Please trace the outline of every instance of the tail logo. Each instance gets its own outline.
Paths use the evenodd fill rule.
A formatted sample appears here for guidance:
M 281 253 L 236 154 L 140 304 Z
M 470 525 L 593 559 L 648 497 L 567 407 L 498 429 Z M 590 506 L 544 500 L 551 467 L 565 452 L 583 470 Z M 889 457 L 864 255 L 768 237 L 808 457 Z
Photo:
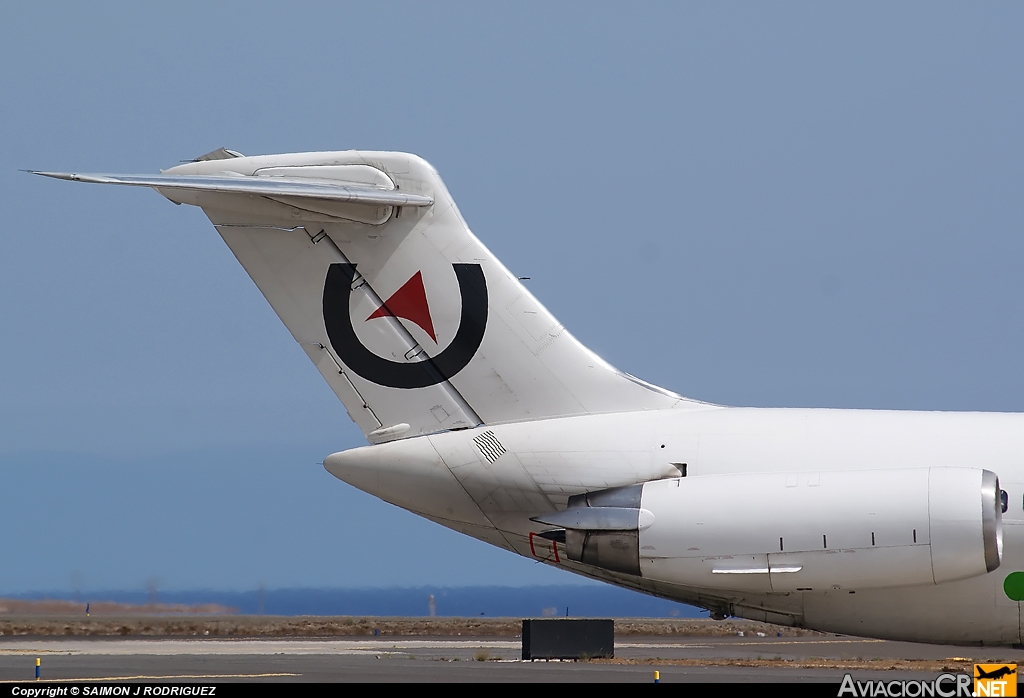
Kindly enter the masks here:
M 417 362 L 402 363 L 383 358 L 370 351 L 358 338 L 353 327 L 350 308 L 350 300 L 355 273 L 355 265 L 337 263 L 331 265 L 326 276 L 323 295 L 323 315 L 329 341 L 343 363 L 353 372 L 365 379 L 386 387 L 405 389 L 423 388 L 446 381 L 461 371 L 475 355 L 483 339 L 488 315 L 488 297 L 486 281 L 480 264 L 452 264 L 459 285 L 462 304 L 460 325 L 452 342 L 436 356 Z M 417 273 L 366 320 L 389 316 L 402 317 L 416 323 L 434 339 L 433 325 L 427 308 L 421 273 Z
M 366 319 L 367 321 L 378 318 L 391 317 L 404 318 L 416 324 L 427 333 L 436 345 L 437 340 L 425 293 L 421 272 L 417 271 L 407 282 Z

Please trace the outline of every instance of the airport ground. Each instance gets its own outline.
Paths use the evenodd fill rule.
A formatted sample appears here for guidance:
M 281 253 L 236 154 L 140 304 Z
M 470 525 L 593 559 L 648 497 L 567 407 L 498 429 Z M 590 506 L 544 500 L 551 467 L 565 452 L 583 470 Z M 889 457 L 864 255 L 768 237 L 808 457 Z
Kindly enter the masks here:
M 891 642 L 816 633 L 742 622 L 617 620 L 615 659 L 574 662 L 522 662 L 520 640 L 512 632 L 520 625 L 517 619 L 409 619 L 265 618 L 261 617 L 88 619 L 96 627 L 110 628 L 114 633 L 71 634 L 89 625 L 77 618 L 0 619 L 0 681 L 21 682 L 33 680 L 36 657 L 41 658 L 43 680 L 182 682 L 267 681 L 305 682 L 350 681 L 377 682 L 413 681 L 484 682 L 652 682 L 655 669 L 663 682 L 840 682 L 846 672 L 858 680 L 931 679 L 944 672 L 970 672 L 975 662 L 1009 661 L 1024 665 L 1024 651 L 1007 648 L 971 648 Z M 220 636 L 196 629 L 202 624 L 218 624 Z M 12 634 L 14 626 L 27 631 L 27 624 L 35 624 L 37 632 Z M 333 625 L 350 633 L 325 634 Z

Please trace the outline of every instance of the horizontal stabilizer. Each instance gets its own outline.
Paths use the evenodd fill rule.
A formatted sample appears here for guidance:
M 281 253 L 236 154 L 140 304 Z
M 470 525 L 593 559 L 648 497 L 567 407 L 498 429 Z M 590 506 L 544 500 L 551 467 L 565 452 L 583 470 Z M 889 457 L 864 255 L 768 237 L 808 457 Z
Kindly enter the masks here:
M 183 190 L 203 192 L 248 194 L 283 199 L 292 198 L 315 199 L 373 206 L 398 206 L 425 207 L 433 204 L 433 197 L 372 187 L 295 178 L 251 176 L 226 174 L 222 175 L 129 175 L 96 173 L 86 174 L 33 171 L 33 174 L 65 180 L 104 184 L 151 187 L 162 190 Z

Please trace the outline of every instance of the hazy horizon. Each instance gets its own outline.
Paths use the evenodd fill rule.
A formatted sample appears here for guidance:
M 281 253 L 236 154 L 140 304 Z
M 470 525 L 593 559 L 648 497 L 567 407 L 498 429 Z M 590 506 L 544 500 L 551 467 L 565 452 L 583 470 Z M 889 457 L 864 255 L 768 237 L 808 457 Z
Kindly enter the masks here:
M 1 589 L 144 588 L 149 578 L 171 588 L 575 583 L 573 575 L 467 538 L 358 491 L 323 470 L 325 455 L 365 444 L 365 439 L 199 209 L 171 204 L 153 191 L 68 183 L 29 175 L 19 169 L 151 173 L 222 146 L 250 154 L 358 148 L 411 151 L 434 164 L 473 231 L 571 333 L 615 367 L 693 398 L 729 405 L 944 410 L 1024 411 L 1024 166 L 1024 5 L 949 3 L 515 3 L 181 3 L 11 3 L 0 26 L 0 192 L 4 221 L 0 252 L 0 493 Z

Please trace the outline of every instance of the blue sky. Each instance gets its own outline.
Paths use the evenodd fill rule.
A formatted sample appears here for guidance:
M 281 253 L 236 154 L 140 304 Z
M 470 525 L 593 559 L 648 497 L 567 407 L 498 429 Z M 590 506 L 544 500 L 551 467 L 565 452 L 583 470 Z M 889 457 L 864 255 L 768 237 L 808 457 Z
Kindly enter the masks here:
M 27 176 L 19 168 L 154 172 L 223 145 L 249 154 L 354 148 L 409 150 L 435 164 L 474 230 L 575 335 L 623 370 L 699 399 L 741 405 L 1021 411 L 1024 407 L 1024 196 L 1024 50 L 1019 39 L 1024 7 L 1008 3 L 814 3 L 514 4 L 474 3 L 227 3 L 9 3 L 0 14 L 0 196 L 5 221 L 0 238 L 0 457 L 1 593 L 39 589 L 141 587 L 154 578 L 167 588 L 568 583 L 575 579 L 444 530 L 335 481 L 318 463 L 330 452 L 363 444 L 361 436 L 199 210 L 171 205 L 153 192 L 74 185 Z

